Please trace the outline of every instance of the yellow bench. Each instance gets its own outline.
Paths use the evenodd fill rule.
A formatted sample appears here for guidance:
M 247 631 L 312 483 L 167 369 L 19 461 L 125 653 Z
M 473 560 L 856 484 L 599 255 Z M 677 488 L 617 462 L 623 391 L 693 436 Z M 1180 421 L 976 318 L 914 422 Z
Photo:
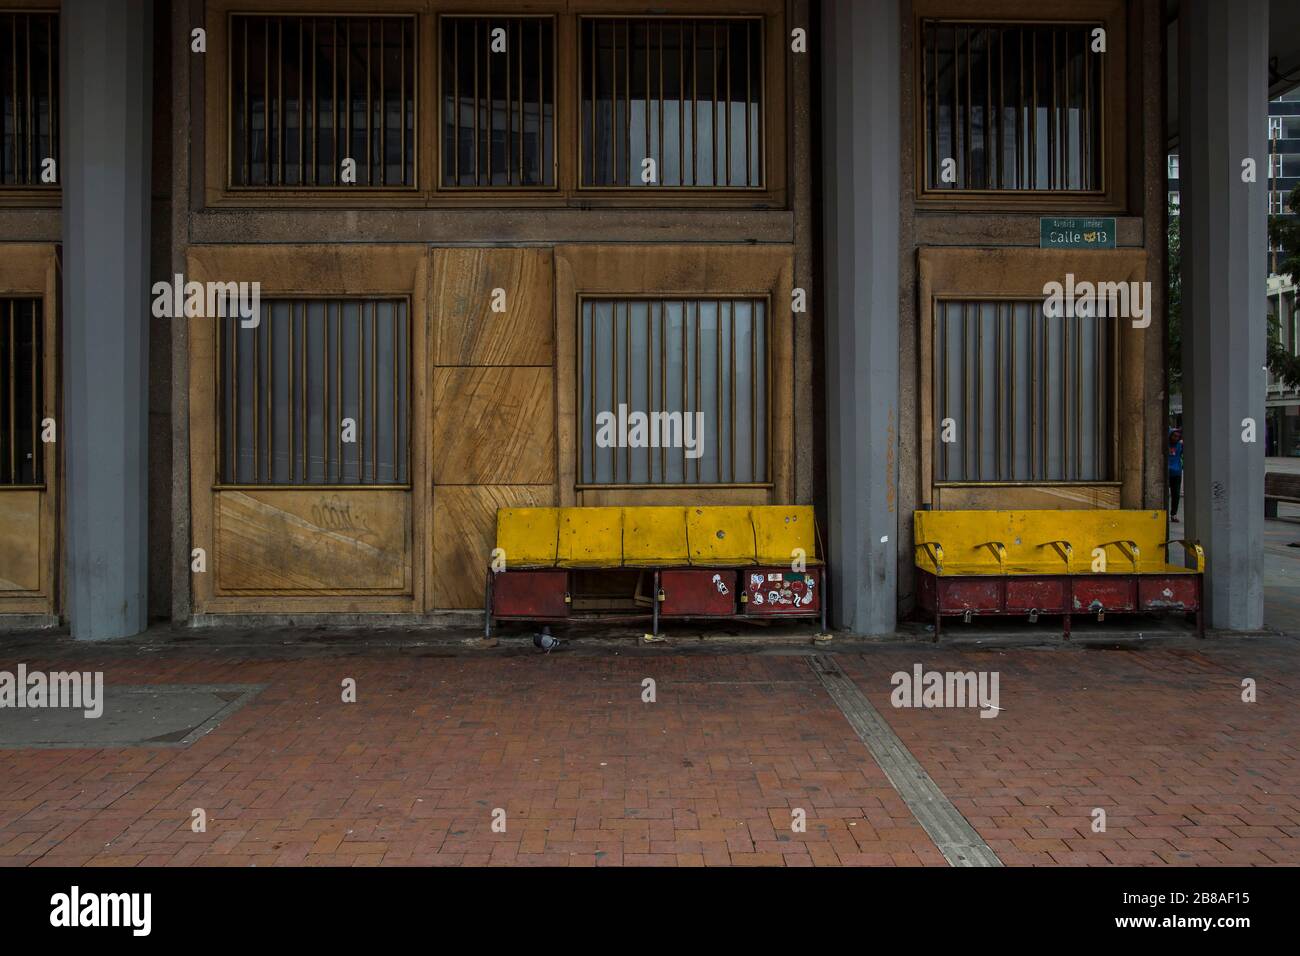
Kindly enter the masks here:
M 1162 510 L 1038 510 L 1034 511 L 917 511 L 914 516 L 915 563 L 918 569 L 918 604 L 933 615 L 937 640 L 942 616 L 959 614 L 968 620 L 977 615 L 1026 614 L 1035 621 L 1038 614 L 1062 614 L 1067 638 L 1071 613 L 1096 613 L 1100 620 L 1107 611 L 1196 611 L 1198 633 L 1202 632 L 1201 588 L 1205 556 L 1200 544 L 1166 537 L 1167 515 Z M 1178 543 L 1194 561 L 1194 568 L 1170 563 L 1169 548 Z
M 634 569 L 653 573 L 652 617 L 657 635 L 659 617 L 796 616 L 821 616 L 824 624 L 824 568 L 818 552 L 816 528 L 812 506 L 631 506 L 611 507 L 503 508 L 497 512 L 496 542 L 485 599 L 488 635 L 494 618 L 545 620 L 572 619 L 571 571 Z

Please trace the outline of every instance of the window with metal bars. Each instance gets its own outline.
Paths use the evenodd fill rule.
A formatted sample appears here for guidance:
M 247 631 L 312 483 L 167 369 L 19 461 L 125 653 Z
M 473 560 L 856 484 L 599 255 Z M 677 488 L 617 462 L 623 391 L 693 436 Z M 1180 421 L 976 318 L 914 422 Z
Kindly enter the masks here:
M 409 306 L 406 299 L 312 299 L 262 300 L 259 325 L 245 328 L 238 317 L 219 320 L 218 364 L 220 387 L 219 472 L 222 484 L 305 485 L 405 485 L 409 479 Z
M 579 370 L 580 485 L 766 484 L 768 480 L 768 304 L 764 298 L 693 299 L 585 298 L 581 300 Z
M 33 298 L 0 298 L 0 486 L 20 486 L 43 484 L 43 459 L 40 429 L 43 387 L 42 364 L 43 319 L 41 300 Z
M 59 33 L 58 14 L 50 12 L 0 13 L 0 95 L 3 105 L 3 149 L 0 158 L 0 186 L 57 188 L 55 183 L 42 181 L 43 161 L 58 158 L 58 121 Z
M 479 17 L 442 15 L 439 19 L 441 55 L 442 186 L 449 187 L 553 187 L 555 183 L 555 78 L 554 21 L 552 17 Z
M 1046 316 L 1042 301 L 940 301 L 935 302 L 935 336 L 934 340 L 935 480 L 961 483 L 1109 481 L 1112 477 L 1113 397 L 1116 340 L 1114 318 Z
M 229 122 L 229 173 L 231 186 L 285 188 L 414 188 L 417 148 L 416 17 L 404 15 L 364 16 L 321 16 L 234 14 L 230 19 Z M 355 170 L 344 170 L 348 160 L 355 164 Z
M 1045 191 L 1100 192 L 1103 188 L 1103 149 L 1104 97 L 1101 54 L 1092 51 L 1092 34 L 1102 23 L 1007 24 L 928 19 L 922 21 L 922 87 L 924 94 L 925 188 L 955 191 Z
M 761 188 L 764 182 L 764 82 L 763 23 L 761 18 L 582 17 L 580 52 L 582 113 L 579 118 L 581 182 L 584 187 L 650 187 Z

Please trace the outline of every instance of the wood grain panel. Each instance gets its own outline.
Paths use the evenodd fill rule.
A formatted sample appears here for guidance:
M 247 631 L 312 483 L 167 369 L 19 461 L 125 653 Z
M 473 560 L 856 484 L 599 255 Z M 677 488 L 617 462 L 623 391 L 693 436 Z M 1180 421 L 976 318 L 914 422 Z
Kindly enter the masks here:
M 485 574 L 495 539 L 496 509 L 506 507 L 548 507 L 556 504 L 553 486 L 448 486 L 435 489 L 433 510 L 434 546 L 430 599 L 435 609 L 466 609 L 483 607 Z
M 555 478 L 555 439 L 552 372 L 550 368 L 440 368 L 434 370 L 433 454 L 435 484 L 552 484 Z
M 36 592 L 41 586 L 40 576 L 42 541 L 41 526 L 42 492 L 34 490 L 0 492 L 0 592 Z
M 431 318 L 435 343 L 434 364 L 454 366 L 509 366 L 552 365 L 554 358 L 552 257 L 551 249 L 529 248 L 442 248 L 431 250 Z M 494 289 L 503 290 L 505 312 L 492 311 Z
M 1114 509 L 1120 507 L 1120 486 L 1116 484 L 1102 485 L 1024 486 L 939 486 L 935 488 L 935 504 L 937 510 L 1019 510 Z
M 363 591 L 405 592 L 410 590 L 411 562 L 409 543 L 410 495 L 404 491 L 294 490 L 266 490 L 223 491 L 216 494 L 217 551 L 216 560 L 218 590 L 268 593 L 316 591 L 337 593 Z

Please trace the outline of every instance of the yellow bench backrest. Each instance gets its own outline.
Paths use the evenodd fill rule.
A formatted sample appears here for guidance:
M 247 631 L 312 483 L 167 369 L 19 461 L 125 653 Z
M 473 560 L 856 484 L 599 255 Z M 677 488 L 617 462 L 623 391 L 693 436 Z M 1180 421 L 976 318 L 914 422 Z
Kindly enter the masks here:
M 916 511 L 913 519 L 916 566 L 943 574 L 1030 574 L 1091 573 L 1096 549 L 1105 555 L 1106 573 L 1163 572 L 1188 570 L 1168 565 L 1166 512 L 1159 510 L 1084 510 L 986 511 Z
M 808 565 L 819 563 L 813 509 L 809 506 L 631 506 L 617 507 L 507 508 L 497 511 L 496 547 L 503 551 L 507 568 L 558 567 L 574 568 L 763 565 L 788 566 L 799 554 Z

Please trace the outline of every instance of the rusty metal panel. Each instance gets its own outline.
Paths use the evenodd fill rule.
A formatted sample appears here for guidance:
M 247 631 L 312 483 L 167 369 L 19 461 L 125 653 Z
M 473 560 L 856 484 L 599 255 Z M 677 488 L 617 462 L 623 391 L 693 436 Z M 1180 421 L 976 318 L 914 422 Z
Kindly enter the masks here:
M 1137 577 L 1130 575 L 1114 575 L 1109 574 L 1087 577 L 1077 577 L 1073 579 L 1072 587 L 1073 595 L 1072 602 L 1073 610 L 1085 612 L 1110 611 L 1130 611 L 1136 609 Z
M 496 574 L 493 580 L 493 612 L 496 617 L 534 619 L 565 617 L 569 614 L 568 585 L 569 577 L 568 572 L 561 570 L 535 570 L 531 571 L 507 571 Z
M 962 612 L 968 610 L 976 612 L 999 612 L 1002 608 L 1002 598 L 1003 580 L 999 578 L 985 577 L 977 578 L 938 580 L 938 598 L 941 611 L 947 613 Z
M 933 573 L 918 569 L 916 580 L 916 600 L 917 606 L 920 610 L 930 613 L 935 612 L 937 599 L 936 592 L 937 577 Z
M 693 616 L 733 616 L 736 610 L 736 571 L 723 569 L 715 570 L 708 569 L 694 570 L 675 569 L 661 571 L 660 586 L 664 599 L 660 604 L 660 617 Z
M 1068 606 L 1069 579 L 1063 576 L 1051 577 L 1024 577 L 1007 579 L 1005 609 L 1009 612 L 1023 612 L 1034 610 L 1046 613 L 1064 612 Z
M 1142 610 L 1160 611 L 1165 610 L 1196 610 L 1199 604 L 1197 579 L 1189 575 L 1171 575 L 1169 576 L 1144 576 L 1138 580 L 1139 603 Z
M 820 569 L 810 568 L 803 572 L 795 572 L 786 567 L 762 567 L 742 571 L 746 596 L 745 613 L 749 615 L 808 615 L 818 613 L 820 608 L 822 579 Z

